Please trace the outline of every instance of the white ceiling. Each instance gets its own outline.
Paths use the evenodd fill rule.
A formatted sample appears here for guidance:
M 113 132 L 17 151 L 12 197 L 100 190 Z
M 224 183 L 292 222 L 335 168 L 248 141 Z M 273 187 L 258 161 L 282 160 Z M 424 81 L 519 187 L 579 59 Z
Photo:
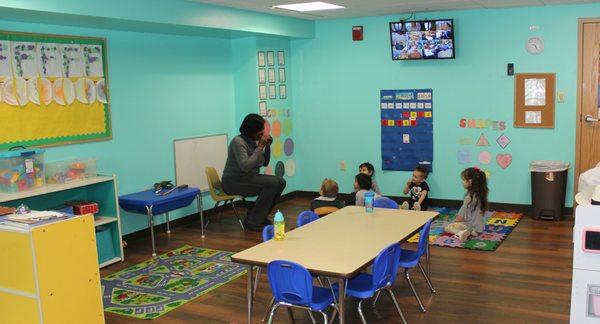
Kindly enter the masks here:
M 480 9 L 493 8 L 548 5 L 598 2 L 598 0 L 190 0 L 188 1 L 206 3 L 248 10 L 307 19 L 329 19 L 396 14 L 403 14 L 417 12 L 438 11 L 468 9 Z M 346 9 L 321 11 L 302 13 L 270 8 L 274 5 L 307 2 L 322 1 L 344 6 Z

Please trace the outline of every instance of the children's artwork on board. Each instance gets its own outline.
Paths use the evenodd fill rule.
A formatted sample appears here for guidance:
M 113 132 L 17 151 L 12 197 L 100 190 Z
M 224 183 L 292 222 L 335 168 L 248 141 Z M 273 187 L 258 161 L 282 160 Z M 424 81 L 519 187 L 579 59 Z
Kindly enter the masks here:
M 108 79 L 106 61 L 106 40 L 101 38 L 24 33 L 0 31 L 0 114 L 3 120 L 3 125 L 0 129 L 0 150 L 18 145 L 27 146 L 50 146 L 111 139 L 111 118 L 108 91 Z M 26 120 L 27 127 L 23 127 Z
M 403 90 L 380 90 L 381 127 L 382 163 L 382 170 L 407 171 L 412 171 L 417 164 L 425 165 L 432 171 L 433 155 L 433 98 L 432 89 L 407 89 Z

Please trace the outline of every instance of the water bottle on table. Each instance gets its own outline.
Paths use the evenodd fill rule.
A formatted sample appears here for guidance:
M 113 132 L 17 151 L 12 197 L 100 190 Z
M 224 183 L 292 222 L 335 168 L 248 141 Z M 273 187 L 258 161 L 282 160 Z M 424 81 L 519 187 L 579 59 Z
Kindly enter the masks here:
M 366 193 L 365 194 L 365 211 L 368 213 L 372 213 L 373 211 L 374 198 L 375 194 L 374 192 L 368 192 Z
M 285 237 L 285 223 L 283 214 L 278 210 L 275 215 L 273 224 L 274 226 L 274 239 L 277 240 L 283 240 Z

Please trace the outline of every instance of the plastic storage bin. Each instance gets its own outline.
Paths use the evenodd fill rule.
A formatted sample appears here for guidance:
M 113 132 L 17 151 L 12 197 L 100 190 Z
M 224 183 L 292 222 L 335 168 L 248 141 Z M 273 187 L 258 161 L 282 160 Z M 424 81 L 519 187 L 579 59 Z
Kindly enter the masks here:
M 44 170 L 44 154 L 45 150 L 41 149 L 25 149 L 21 150 L 13 150 L 0 152 L 0 192 L 9 193 L 19 192 L 43 186 L 45 183 Z
M 51 184 L 62 184 L 70 181 L 93 177 L 97 175 L 97 159 L 90 159 L 80 159 L 61 161 L 47 163 L 46 168 L 46 183 Z
M 113 243 L 112 234 L 112 229 L 107 226 L 98 226 L 95 230 L 99 264 L 101 264 L 116 257 L 115 251 L 115 247 Z
M 532 190 L 532 218 L 537 219 L 544 218 L 549 219 L 560 220 L 563 214 L 563 210 L 565 202 L 566 191 L 569 163 L 546 161 L 533 161 L 530 165 Z

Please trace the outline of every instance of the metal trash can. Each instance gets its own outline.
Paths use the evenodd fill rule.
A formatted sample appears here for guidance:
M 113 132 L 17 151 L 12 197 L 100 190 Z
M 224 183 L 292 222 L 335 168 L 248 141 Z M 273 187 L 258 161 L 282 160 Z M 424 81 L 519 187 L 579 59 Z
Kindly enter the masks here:
M 532 217 L 535 219 L 549 219 L 560 220 L 563 214 L 563 210 L 565 203 L 568 170 L 570 166 L 568 162 L 542 161 L 534 161 L 530 164 L 532 192 Z

